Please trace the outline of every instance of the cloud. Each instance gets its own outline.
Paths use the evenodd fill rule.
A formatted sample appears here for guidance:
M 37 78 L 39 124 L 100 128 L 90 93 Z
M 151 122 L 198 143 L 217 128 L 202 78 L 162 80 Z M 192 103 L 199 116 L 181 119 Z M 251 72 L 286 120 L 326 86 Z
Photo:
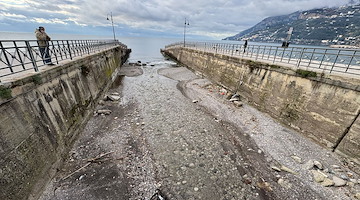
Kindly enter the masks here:
M 36 0 L 0 0 L 0 23 L 4 23 L 9 19 L 15 20 L 21 18 L 31 23 L 41 23 L 72 26 L 77 27 L 81 30 L 81 27 L 90 27 L 100 30 L 105 27 L 111 27 L 111 22 L 105 19 L 111 13 L 117 31 L 125 35 L 127 30 L 132 32 L 128 35 L 136 34 L 136 29 L 141 34 L 146 34 L 146 29 L 150 32 L 158 32 L 160 36 L 165 34 L 182 36 L 184 27 L 184 21 L 186 17 L 190 23 L 187 33 L 194 36 L 198 35 L 217 39 L 232 35 L 251 27 L 267 17 L 279 15 L 289 14 L 296 11 L 316 8 L 340 6 L 346 4 L 349 0 L 266 0 L 181 0 L 109 0 L 105 1 L 91 0 L 49 0 L 40 2 Z

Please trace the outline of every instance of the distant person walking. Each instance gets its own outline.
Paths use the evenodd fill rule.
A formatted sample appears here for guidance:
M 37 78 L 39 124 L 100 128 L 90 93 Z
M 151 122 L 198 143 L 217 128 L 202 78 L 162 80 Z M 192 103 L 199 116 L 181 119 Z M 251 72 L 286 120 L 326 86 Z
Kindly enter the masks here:
M 246 49 L 247 48 L 248 42 L 249 41 L 245 40 L 244 47 L 244 54 Z
M 46 34 L 45 29 L 45 28 L 40 26 L 39 28 L 35 30 L 35 34 L 38 41 L 39 50 L 43 60 L 44 64 L 50 65 L 54 65 L 51 60 L 50 54 L 49 51 L 49 41 L 52 39 Z

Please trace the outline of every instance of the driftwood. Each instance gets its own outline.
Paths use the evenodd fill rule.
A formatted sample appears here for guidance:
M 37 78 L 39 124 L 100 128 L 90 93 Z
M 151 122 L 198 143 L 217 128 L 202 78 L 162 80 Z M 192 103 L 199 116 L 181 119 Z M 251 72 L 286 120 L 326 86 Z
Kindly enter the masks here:
M 73 175 L 78 172 L 90 165 L 91 163 L 98 162 L 98 160 L 112 153 L 115 153 L 112 151 L 110 152 L 106 152 L 108 153 L 101 154 L 98 156 L 93 158 L 87 159 L 87 163 L 83 166 L 71 173 L 65 177 L 60 179 L 60 181 L 61 181 L 65 180 Z

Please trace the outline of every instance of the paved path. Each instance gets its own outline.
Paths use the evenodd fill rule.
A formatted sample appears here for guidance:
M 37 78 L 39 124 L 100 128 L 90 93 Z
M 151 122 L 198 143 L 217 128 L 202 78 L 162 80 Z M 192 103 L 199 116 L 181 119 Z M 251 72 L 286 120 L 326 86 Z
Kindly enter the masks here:
M 138 67 L 124 65 L 122 69 L 124 76 L 118 77 L 109 93 L 118 92 L 122 97 L 119 102 L 104 101 L 97 109 L 112 109 L 111 115 L 97 115 L 92 118 L 69 154 L 69 158 L 62 169 L 48 186 L 40 199 L 44 200 L 71 199 L 83 200 L 108 199 L 127 200 L 149 199 L 158 188 L 166 199 L 190 200 L 194 199 L 217 200 L 262 199 L 328 199 L 349 199 L 360 187 L 336 187 L 326 188 L 313 181 L 311 172 L 302 166 L 310 159 L 317 159 L 327 167 L 336 164 L 349 171 L 334 154 L 325 150 L 249 106 L 236 107 L 224 98 L 226 90 L 212 84 L 208 80 L 201 79 L 185 68 L 174 67 L 172 63 L 165 61 Z M 294 174 L 284 171 L 276 172 L 270 166 L 286 166 L 297 172 Z M 293 154 L 303 159 L 300 163 L 294 161 Z

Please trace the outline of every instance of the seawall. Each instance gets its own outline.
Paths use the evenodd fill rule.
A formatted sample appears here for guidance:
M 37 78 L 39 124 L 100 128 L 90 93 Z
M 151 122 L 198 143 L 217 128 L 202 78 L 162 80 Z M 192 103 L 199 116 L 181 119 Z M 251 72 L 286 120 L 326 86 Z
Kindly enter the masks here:
M 115 47 L 104 51 L 79 58 L 59 66 L 13 82 L 0 87 L 0 191 L 0 199 L 35 199 L 47 181 L 52 178 L 56 170 L 61 164 L 79 134 L 93 112 L 97 101 L 110 86 L 122 64 L 127 60 L 131 50 Z
M 225 87 L 238 94 L 248 102 L 260 110 L 269 114 L 280 122 L 293 128 L 325 147 L 330 149 L 360 164 L 360 79 L 333 76 L 301 70 L 296 70 L 277 65 L 273 65 L 230 56 L 179 47 L 162 50 L 163 54 L 168 56 L 191 69 L 202 74 L 212 81 Z

